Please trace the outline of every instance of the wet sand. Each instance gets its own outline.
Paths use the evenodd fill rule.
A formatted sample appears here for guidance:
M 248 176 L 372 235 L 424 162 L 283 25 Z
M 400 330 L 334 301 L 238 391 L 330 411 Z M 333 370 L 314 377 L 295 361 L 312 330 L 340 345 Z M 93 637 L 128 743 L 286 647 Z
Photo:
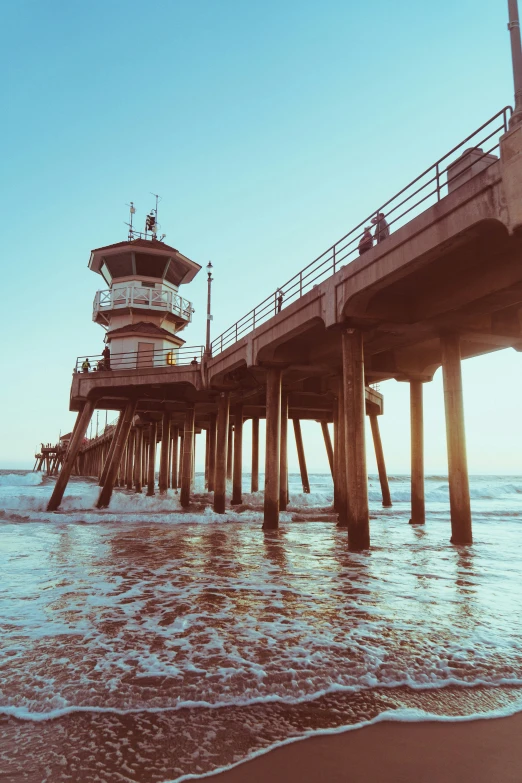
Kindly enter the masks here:
M 511 717 L 461 722 L 431 722 L 411 723 L 385 722 L 335 735 L 314 737 L 281 747 L 228 771 L 205 778 L 220 783 L 264 783 L 269 780 L 273 783 L 323 783 L 439 783 L 519 783 L 522 779 L 522 713 Z

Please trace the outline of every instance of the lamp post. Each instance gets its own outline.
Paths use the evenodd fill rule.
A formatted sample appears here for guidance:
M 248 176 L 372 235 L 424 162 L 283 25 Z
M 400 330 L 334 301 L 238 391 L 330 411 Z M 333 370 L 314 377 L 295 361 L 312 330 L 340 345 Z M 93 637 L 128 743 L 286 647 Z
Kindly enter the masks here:
M 522 49 L 518 8 L 518 4 L 517 0 L 508 0 L 508 13 L 509 15 L 508 28 L 510 35 L 515 97 L 515 102 L 514 111 L 510 120 L 510 127 L 514 127 L 522 122 Z
M 210 331 L 210 323 L 212 319 L 211 310 L 211 286 L 213 281 L 212 272 L 212 264 L 210 261 L 207 265 L 207 283 L 208 287 L 207 300 L 207 316 L 206 339 L 206 352 L 208 358 L 211 354 Z

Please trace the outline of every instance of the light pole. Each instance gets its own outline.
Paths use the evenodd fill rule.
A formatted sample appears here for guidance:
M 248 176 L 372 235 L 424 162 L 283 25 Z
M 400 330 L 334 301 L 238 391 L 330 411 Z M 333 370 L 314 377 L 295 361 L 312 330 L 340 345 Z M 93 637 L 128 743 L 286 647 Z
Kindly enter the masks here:
M 508 11 L 509 15 L 508 28 L 510 35 L 515 96 L 515 102 L 514 111 L 510 120 L 510 127 L 514 127 L 522 122 L 522 49 L 518 8 L 518 4 L 517 0 L 508 0 Z
M 211 286 L 213 281 L 212 272 L 212 264 L 210 261 L 207 265 L 207 282 L 208 286 L 207 301 L 207 316 L 206 339 L 206 352 L 208 358 L 211 354 L 210 331 L 210 323 L 212 319 L 211 310 Z

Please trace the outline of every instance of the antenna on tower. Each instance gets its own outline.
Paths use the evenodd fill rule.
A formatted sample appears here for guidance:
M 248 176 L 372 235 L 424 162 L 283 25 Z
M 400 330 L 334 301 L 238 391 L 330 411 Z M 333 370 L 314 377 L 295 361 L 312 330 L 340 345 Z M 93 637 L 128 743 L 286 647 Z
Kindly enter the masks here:
M 133 216 L 137 212 L 132 201 L 127 205 L 129 208 L 130 217 L 128 223 L 124 223 L 129 227 L 128 241 L 132 241 L 134 239 Z

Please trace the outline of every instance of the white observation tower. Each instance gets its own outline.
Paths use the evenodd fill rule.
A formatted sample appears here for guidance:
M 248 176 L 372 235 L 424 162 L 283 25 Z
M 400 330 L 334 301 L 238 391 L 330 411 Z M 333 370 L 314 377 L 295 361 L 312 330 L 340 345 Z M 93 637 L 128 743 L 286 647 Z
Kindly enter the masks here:
M 107 329 L 106 340 L 110 350 L 110 369 L 132 369 L 140 367 L 173 365 L 177 363 L 177 353 L 185 341 L 178 336 L 192 318 L 193 308 L 191 302 L 179 295 L 179 287 L 193 279 L 202 267 L 172 247 L 157 239 L 156 232 L 157 208 L 147 216 L 145 233 L 137 232 L 132 229 L 132 216 L 135 210 L 131 202 L 131 220 L 128 240 L 92 250 L 88 267 L 103 277 L 107 288 L 96 293 L 93 308 L 93 320 Z

